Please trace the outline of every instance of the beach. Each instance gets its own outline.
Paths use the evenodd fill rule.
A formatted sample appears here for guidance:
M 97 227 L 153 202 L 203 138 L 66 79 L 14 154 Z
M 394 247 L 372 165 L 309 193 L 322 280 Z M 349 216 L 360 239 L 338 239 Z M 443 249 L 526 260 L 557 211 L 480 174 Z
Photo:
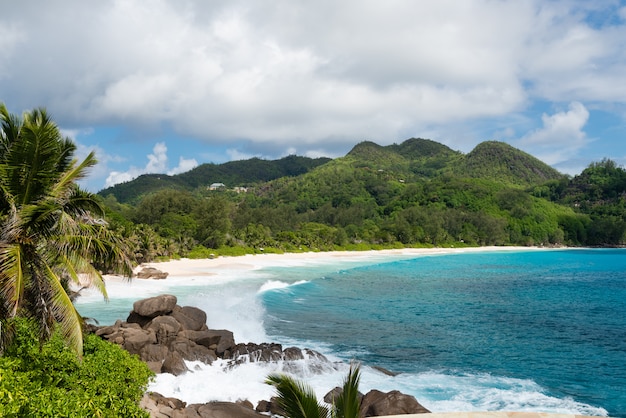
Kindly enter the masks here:
M 380 250 L 315 252 L 272 254 L 252 254 L 234 257 L 222 256 L 211 259 L 183 259 L 160 262 L 144 263 L 136 268 L 135 273 L 146 267 L 152 267 L 168 273 L 170 277 L 209 276 L 215 276 L 224 271 L 253 270 L 262 268 L 279 266 L 284 267 L 308 265 L 320 263 L 322 264 L 339 259 L 356 262 L 374 259 L 380 259 L 427 256 L 466 253 L 502 251 L 514 251 L 547 250 L 547 248 L 539 247 L 499 246 L 489 246 L 485 247 L 445 248 L 411 248 Z M 114 276 L 107 276 L 109 280 L 120 280 Z
M 567 386 L 579 373 L 574 369 L 571 379 L 561 380 L 562 371 L 578 359 L 582 365 L 598 353 L 570 355 L 565 352 L 584 348 L 585 340 L 560 348 L 562 339 L 552 339 L 552 328 L 544 327 L 564 315 L 575 315 L 576 328 L 586 323 L 585 336 L 599 327 L 582 315 L 594 309 L 542 311 L 572 301 L 572 297 L 561 297 L 562 286 L 586 270 L 580 259 L 611 254 L 612 250 L 560 249 L 536 247 L 472 247 L 264 254 L 146 263 L 136 268 L 135 273 L 149 266 L 168 273 L 167 279 L 127 279 L 115 276 L 106 276 L 109 303 L 93 290 L 84 290 L 76 305 L 83 316 L 95 318 L 103 325 L 126 319 L 136 300 L 163 294 L 176 294 L 180 306 L 195 306 L 207 312 L 208 329 L 231 329 L 237 343 L 277 342 L 283 345 L 313 349 L 327 356 L 333 367 L 306 361 L 299 365 L 296 376 L 311 384 L 320 398 L 343 379 L 351 358 L 364 362 L 362 389 L 399 390 L 414 396 L 433 412 L 457 411 L 506 410 L 607 415 L 604 410 L 566 396 L 572 388 Z M 286 364 L 243 364 L 233 369 L 219 361 L 210 366 L 194 363 L 187 364 L 192 372 L 178 377 L 161 373 L 149 389 L 196 404 L 214 400 L 233 401 L 244 398 L 254 403 L 272 396 L 272 389 L 262 382 L 269 373 L 283 370 Z M 594 383 L 578 393 L 583 400 L 610 393 Z M 537 366 L 556 361 L 553 375 L 532 373 Z M 591 342 L 613 343 L 601 328 Z M 382 375 L 375 367 L 402 373 L 396 376 Z M 533 352 L 531 346 L 540 347 L 541 341 L 549 341 L 545 351 Z M 601 307 L 614 292 L 601 295 Z M 588 265 L 605 266 L 605 257 Z M 545 285 L 556 286 L 552 292 L 542 293 Z M 544 301 L 547 293 L 555 297 L 547 305 Z M 566 266 L 562 276 L 555 276 L 557 269 Z M 602 360 L 612 363 L 610 350 Z M 551 278 L 541 285 L 540 277 Z M 581 300 L 590 299 L 586 292 Z

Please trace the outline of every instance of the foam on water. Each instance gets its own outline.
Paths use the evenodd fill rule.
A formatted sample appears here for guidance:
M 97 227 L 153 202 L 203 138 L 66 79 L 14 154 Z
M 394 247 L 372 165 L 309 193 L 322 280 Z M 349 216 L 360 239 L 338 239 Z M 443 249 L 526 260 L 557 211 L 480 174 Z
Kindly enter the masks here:
M 457 375 L 433 372 L 390 376 L 374 368 L 362 366 L 360 391 L 364 393 L 373 389 L 384 391 L 398 390 L 416 397 L 422 404 L 433 412 L 497 410 L 545 412 L 600 416 L 608 416 L 606 409 L 589 406 L 569 398 L 560 399 L 546 394 L 542 388 L 533 381 L 483 375 Z M 246 363 L 233 367 L 223 360 L 218 360 L 211 365 L 195 362 L 187 362 L 190 372 L 178 377 L 168 374 L 160 374 L 149 388 L 166 396 L 178 397 L 189 403 L 201 403 L 220 400 L 233 402 L 247 399 L 256 405 L 260 400 L 267 400 L 275 395 L 274 388 L 264 383 L 270 373 L 285 373 L 302 380 L 311 386 L 320 400 L 333 388 L 342 384 L 350 366 L 345 362 L 321 365 L 312 359 L 293 362 L 257 363 Z
M 274 290 L 283 289 L 287 288 L 291 286 L 295 286 L 307 283 L 309 282 L 306 280 L 300 280 L 293 283 L 288 283 L 283 281 L 277 280 L 269 280 L 263 284 L 260 288 L 258 292 L 261 293 Z

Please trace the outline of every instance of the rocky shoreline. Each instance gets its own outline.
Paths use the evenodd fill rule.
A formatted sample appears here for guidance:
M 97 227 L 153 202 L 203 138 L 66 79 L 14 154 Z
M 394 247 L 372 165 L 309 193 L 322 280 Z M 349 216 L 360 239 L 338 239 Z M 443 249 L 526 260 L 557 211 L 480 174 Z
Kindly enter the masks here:
M 136 301 L 126 321 L 118 320 L 114 325 L 98 327 L 93 325 L 90 330 L 102 338 L 119 345 L 131 354 L 137 355 L 156 373 L 169 373 L 176 375 L 191 372 L 184 361 L 199 361 L 209 365 L 219 359 L 225 360 L 227 368 L 233 368 L 243 363 L 254 362 L 283 362 L 285 369 L 302 367 L 297 362 L 306 359 L 317 360 L 306 363 L 315 368 L 334 367 L 333 363 L 320 353 L 313 350 L 290 347 L 285 348 L 275 343 L 236 343 L 232 331 L 208 329 L 206 322 L 207 314 L 197 307 L 177 305 L 177 298 L 173 295 L 161 295 Z M 259 402 L 256 406 L 245 400 L 236 403 L 226 402 L 212 402 L 188 405 L 179 399 L 165 397 L 152 391 L 143 397 L 142 406 L 154 417 L 161 418 L 208 417 L 255 417 L 282 414 L 272 399 Z M 390 415 L 424 413 L 430 412 L 413 397 L 396 391 L 386 393 L 373 390 L 362 396 L 361 413 L 362 417 Z M 330 388 L 324 400 L 328 403 L 337 389 Z M 322 370 L 311 370 L 318 373 Z

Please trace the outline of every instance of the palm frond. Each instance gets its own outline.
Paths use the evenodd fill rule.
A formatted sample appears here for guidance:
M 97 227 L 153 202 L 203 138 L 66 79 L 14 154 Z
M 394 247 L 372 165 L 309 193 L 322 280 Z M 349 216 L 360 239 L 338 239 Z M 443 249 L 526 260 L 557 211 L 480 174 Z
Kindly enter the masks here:
M 76 160 L 72 160 L 67 170 L 65 170 L 59 180 L 54 186 L 50 192 L 51 196 L 57 196 L 71 188 L 75 185 L 75 181 L 82 179 L 87 175 L 87 169 L 92 167 L 97 164 L 97 160 L 93 151 L 80 163 L 78 165 Z
M 288 418 L 325 418 L 328 413 L 327 409 L 319 403 L 314 392 L 309 386 L 286 375 L 272 374 L 266 378 L 266 383 L 275 387 L 278 395 L 278 404 L 285 412 Z
M 360 410 L 360 399 L 358 389 L 360 378 L 360 366 L 357 364 L 351 364 L 349 372 L 344 380 L 341 393 L 333 403 L 332 414 L 333 418 L 358 418 Z
M 9 113 L 4 103 L 0 103 L 0 142 L 1 146 L 0 151 L 3 155 L 10 149 L 11 145 L 18 137 L 22 124 L 21 119 L 17 116 Z
M 51 310 L 54 316 L 55 321 L 60 325 L 60 328 L 65 340 L 76 353 L 82 354 L 83 339 L 82 328 L 83 323 L 82 318 L 76 310 L 69 296 L 63 286 L 60 278 L 47 264 L 45 267 L 46 276 L 52 293 L 51 302 Z
M 24 270 L 22 249 L 19 244 L 10 244 L 2 243 L 0 246 L 0 293 L 5 309 L 6 313 L 9 317 L 13 317 L 17 315 L 19 307 L 23 301 L 26 285 L 26 275 Z

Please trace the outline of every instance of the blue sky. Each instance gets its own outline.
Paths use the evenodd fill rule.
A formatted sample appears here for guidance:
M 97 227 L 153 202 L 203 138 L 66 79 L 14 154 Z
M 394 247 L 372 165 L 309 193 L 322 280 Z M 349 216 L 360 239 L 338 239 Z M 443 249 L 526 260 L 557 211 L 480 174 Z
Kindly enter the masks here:
M 78 144 L 81 156 L 94 149 L 100 162 L 83 185 L 93 192 L 148 172 L 175 174 L 208 162 L 218 163 L 254 157 L 273 159 L 292 154 L 335 157 L 344 156 L 355 144 L 366 139 L 386 146 L 413 137 L 429 138 L 466 153 L 483 140 L 501 140 L 530 153 L 566 174 L 576 175 L 590 163 L 607 157 L 626 165 L 626 2 L 606 0 L 385 0 L 306 1 L 302 0 L 185 0 L 21 1 L 0 0 L 0 100 L 14 113 L 45 106 L 63 130 Z

